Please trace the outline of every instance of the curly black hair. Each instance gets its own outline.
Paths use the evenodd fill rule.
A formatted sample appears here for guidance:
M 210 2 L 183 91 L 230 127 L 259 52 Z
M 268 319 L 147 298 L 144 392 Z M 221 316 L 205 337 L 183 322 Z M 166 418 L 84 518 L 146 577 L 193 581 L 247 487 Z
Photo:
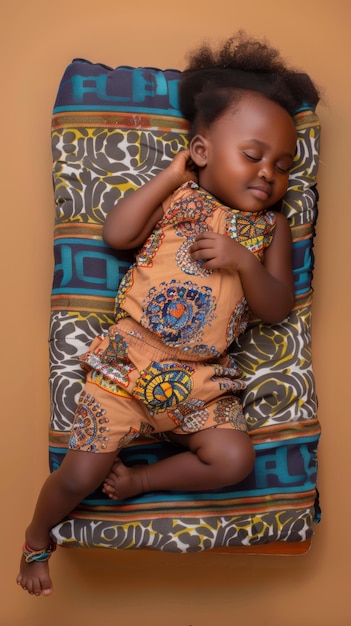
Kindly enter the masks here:
M 272 47 L 264 40 L 259 40 L 248 37 L 244 31 L 240 30 L 224 42 L 220 49 L 214 49 L 205 43 L 197 50 L 189 54 L 189 64 L 183 72 L 179 87 L 179 99 L 181 112 L 190 123 L 193 135 L 200 125 L 207 127 L 230 106 L 235 105 L 246 91 L 258 92 L 282 106 L 292 117 L 303 107 L 315 108 L 320 98 L 319 91 L 307 74 L 298 71 L 289 67 L 281 57 L 279 51 Z

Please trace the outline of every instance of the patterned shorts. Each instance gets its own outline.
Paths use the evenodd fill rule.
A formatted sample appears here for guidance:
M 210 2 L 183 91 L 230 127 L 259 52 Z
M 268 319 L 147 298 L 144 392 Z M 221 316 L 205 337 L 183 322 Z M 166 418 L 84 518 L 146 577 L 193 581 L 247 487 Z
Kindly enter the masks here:
M 94 452 L 112 452 L 124 447 L 136 437 L 170 431 L 180 434 L 189 434 L 213 427 L 232 428 L 247 432 L 247 427 L 238 393 L 247 386 L 239 379 L 240 373 L 231 356 L 227 355 L 213 362 L 189 361 L 179 357 L 179 350 L 165 346 L 159 338 L 127 317 L 111 327 L 107 333 L 95 339 L 88 352 L 81 357 L 82 366 L 87 370 L 86 384 L 81 394 L 76 411 L 69 444 L 69 448 Z

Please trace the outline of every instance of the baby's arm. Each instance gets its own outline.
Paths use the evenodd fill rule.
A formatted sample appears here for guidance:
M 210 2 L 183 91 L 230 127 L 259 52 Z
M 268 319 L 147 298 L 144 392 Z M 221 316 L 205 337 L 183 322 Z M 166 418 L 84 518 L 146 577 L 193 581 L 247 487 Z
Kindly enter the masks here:
M 144 243 L 163 214 L 161 203 L 181 185 L 189 180 L 196 180 L 193 163 L 190 158 L 188 149 L 177 154 L 169 166 L 144 185 L 118 202 L 112 209 L 106 219 L 103 231 L 103 239 L 111 247 L 117 249 L 131 249 L 139 247 Z
M 212 269 L 238 270 L 248 305 L 253 314 L 268 323 L 275 323 L 281 321 L 288 315 L 294 304 L 294 287 L 292 265 L 292 253 L 291 232 L 287 219 L 282 214 L 276 214 L 276 226 L 272 243 L 266 251 L 263 264 L 248 250 L 243 246 L 227 236 L 209 232 L 199 234 L 190 250 L 191 255 L 194 260 L 203 259 L 203 268 Z

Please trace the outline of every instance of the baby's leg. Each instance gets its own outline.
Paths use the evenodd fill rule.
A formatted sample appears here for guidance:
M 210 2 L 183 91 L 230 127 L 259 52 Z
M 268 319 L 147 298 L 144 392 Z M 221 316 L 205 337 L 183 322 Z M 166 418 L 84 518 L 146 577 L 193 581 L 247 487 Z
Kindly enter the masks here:
M 114 499 L 124 499 L 147 491 L 201 491 L 218 488 L 239 482 L 245 478 L 253 469 L 255 458 L 254 450 L 250 439 L 247 433 L 239 430 L 218 428 L 212 428 L 188 435 L 174 435 L 169 436 L 189 450 L 152 464 L 128 468 L 118 459 L 112 468 L 104 483 L 104 492 Z
M 37 551 L 45 550 L 50 545 L 50 529 L 72 511 L 79 503 L 85 497 L 99 486 L 109 471 L 116 456 L 115 452 L 99 454 L 79 451 L 69 450 L 59 469 L 50 475 L 44 484 L 39 496 L 32 521 L 27 529 L 25 541 L 32 550 Z M 16 582 L 31 594 L 38 595 L 50 595 L 52 591 L 52 585 L 48 569 L 48 562 L 35 561 L 27 562 L 23 554 L 20 565 L 20 571 Z

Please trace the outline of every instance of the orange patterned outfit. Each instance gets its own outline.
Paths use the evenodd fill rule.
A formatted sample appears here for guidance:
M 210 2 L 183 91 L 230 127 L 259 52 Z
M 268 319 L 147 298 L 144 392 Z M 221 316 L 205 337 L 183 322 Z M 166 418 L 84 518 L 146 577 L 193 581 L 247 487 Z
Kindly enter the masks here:
M 186 434 L 213 427 L 220 427 L 247 430 L 238 393 L 245 387 L 233 357 L 226 352 L 233 340 L 246 329 L 248 312 L 239 274 L 223 270 L 205 270 L 200 262 L 192 260 L 188 251 L 198 233 L 208 230 L 227 235 L 246 247 L 262 261 L 265 248 L 270 245 L 275 227 L 275 212 L 245 213 L 226 207 L 195 183 L 186 183 L 164 202 L 164 215 L 137 255 L 136 260 L 121 282 L 116 301 L 116 323 L 105 333 L 94 340 L 88 352 L 81 357 L 82 366 L 87 370 L 87 380 L 78 404 L 70 440 L 70 448 L 98 452 L 108 452 L 122 448 L 138 435 L 169 431 Z

